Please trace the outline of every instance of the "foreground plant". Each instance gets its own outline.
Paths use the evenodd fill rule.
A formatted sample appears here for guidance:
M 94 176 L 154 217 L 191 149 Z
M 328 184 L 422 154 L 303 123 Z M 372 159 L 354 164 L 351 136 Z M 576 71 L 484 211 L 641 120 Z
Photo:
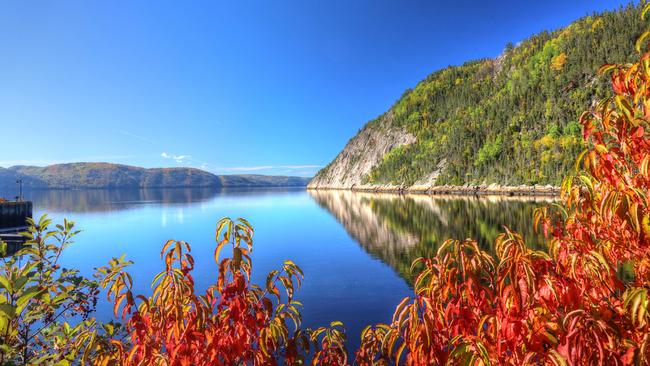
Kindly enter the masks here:
M 358 363 L 364 365 L 382 365 L 392 362 L 413 365 L 461 364 L 466 365 L 529 364 L 578 365 L 645 365 L 650 363 L 650 297 L 650 133 L 650 53 L 645 52 L 633 65 L 606 65 L 600 72 L 612 72 L 613 97 L 603 100 L 591 111 L 582 115 L 583 135 L 589 147 L 576 162 L 577 174 L 564 180 L 560 204 L 556 209 L 544 208 L 536 212 L 536 222 L 548 237 L 547 252 L 530 250 L 520 235 L 507 230 L 496 241 L 496 259 L 482 251 L 474 241 L 446 241 L 434 258 L 415 261 L 413 269 L 418 275 L 415 281 L 415 298 L 405 300 L 397 307 L 391 324 L 366 328 L 362 335 L 362 345 L 357 354 Z M 638 51 L 648 37 L 646 32 L 637 43 Z
M 86 279 L 76 270 L 62 269 L 59 264 L 61 255 L 78 233 L 69 220 L 51 230 L 51 221 L 45 215 L 37 223 L 30 220 L 25 247 L 8 256 L 6 243 L 0 243 L 0 365 L 70 364 L 122 365 L 301 365 L 311 358 L 313 364 L 334 365 L 346 364 L 345 335 L 340 322 L 311 331 L 301 329 L 300 303 L 292 299 L 303 278 L 300 268 L 290 261 L 284 263 L 281 270 L 270 271 L 263 288 L 251 283 L 253 230 L 247 221 L 223 219 L 217 224 L 217 245 L 214 256 L 218 265 L 216 281 L 203 295 L 196 295 L 191 273 L 195 265 L 188 243 L 180 241 L 167 241 L 160 252 L 166 268 L 153 279 L 153 293 L 149 298 L 132 292 L 132 280 L 126 269 L 131 263 L 122 257 L 111 260 L 108 266 L 97 270 L 98 281 Z M 113 302 L 115 315 L 122 319 L 124 326 L 112 322 L 101 324 L 90 317 L 94 311 L 100 286 L 107 289 L 109 301 Z M 231 256 L 220 258 L 220 254 L 225 247 L 231 248 Z
M 47 217 L 43 216 L 37 223 L 30 219 L 24 247 L 14 254 L 7 256 L 7 244 L 0 241 L 0 364 L 7 365 L 57 364 L 66 365 L 83 358 L 86 342 L 91 337 L 96 338 L 96 343 L 100 344 L 95 320 L 89 317 L 94 310 L 98 292 L 98 284 L 79 275 L 79 271 L 61 268 L 59 262 L 61 254 L 72 242 L 77 233 L 72 222 L 68 221 L 54 227 Z
M 250 283 L 252 264 L 250 256 L 253 246 L 253 229 L 245 219 L 235 221 L 225 218 L 218 223 L 216 235 L 218 243 L 213 257 L 218 265 L 216 284 L 209 287 L 202 296 L 195 293 L 192 273 L 194 262 L 188 242 L 168 241 L 162 248 L 161 255 L 166 268 L 153 279 L 153 294 L 149 297 L 133 294 L 132 280 L 126 269 L 130 263 L 122 258 L 113 259 L 108 267 L 100 268 L 99 272 L 103 277 L 101 284 L 108 289 L 108 299 L 114 303 L 114 313 L 123 320 L 130 339 L 112 342 L 110 352 L 103 352 L 93 362 L 97 364 L 146 365 L 251 365 L 303 364 L 313 342 L 323 342 L 314 352 L 314 359 L 332 357 L 331 334 L 340 335 L 337 331 L 324 328 L 311 334 L 301 329 L 300 303 L 292 299 L 303 278 L 303 273 L 292 261 L 286 261 L 281 269 L 269 272 L 264 288 Z M 220 258 L 220 252 L 228 246 L 231 250 L 232 256 Z

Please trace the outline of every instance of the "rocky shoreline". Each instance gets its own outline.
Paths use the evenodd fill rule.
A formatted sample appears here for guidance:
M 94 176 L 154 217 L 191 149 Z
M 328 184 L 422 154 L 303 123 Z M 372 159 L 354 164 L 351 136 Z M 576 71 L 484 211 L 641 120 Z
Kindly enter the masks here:
M 517 196 L 557 196 L 560 192 L 560 187 L 549 185 L 536 185 L 530 186 L 526 185 L 512 186 L 506 186 L 494 184 L 486 185 L 472 185 L 454 186 L 450 185 L 436 186 L 412 186 L 408 187 L 391 185 L 361 185 L 349 187 L 335 186 L 323 186 L 310 184 L 307 190 L 347 190 L 365 192 L 388 193 L 410 193 L 434 195 L 465 195 L 469 196 L 490 195 Z

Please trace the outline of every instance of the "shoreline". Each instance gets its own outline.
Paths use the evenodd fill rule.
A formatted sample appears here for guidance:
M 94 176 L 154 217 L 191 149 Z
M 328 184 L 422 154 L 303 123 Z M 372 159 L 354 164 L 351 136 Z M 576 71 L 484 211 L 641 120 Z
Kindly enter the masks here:
M 492 184 L 490 185 L 474 185 L 452 186 L 448 185 L 440 186 L 415 186 L 407 187 L 388 185 L 367 185 L 347 187 L 321 186 L 307 186 L 307 190 L 343 190 L 360 192 L 381 193 L 416 194 L 437 195 L 452 195 L 475 196 L 491 195 L 510 196 L 559 196 L 560 192 L 560 187 L 549 185 L 537 185 L 529 186 L 525 185 L 515 186 L 504 186 Z
M 175 189 L 211 189 L 218 190 L 248 188 L 281 188 L 285 189 L 287 188 L 306 189 L 307 185 L 238 185 L 216 186 L 207 185 L 205 186 L 130 186 L 86 187 L 44 187 L 40 186 L 34 187 L 23 187 L 23 191 L 70 191 L 113 190 L 152 190 Z M 8 187 L 0 187 L 0 191 L 9 190 L 15 190 L 15 187 Z

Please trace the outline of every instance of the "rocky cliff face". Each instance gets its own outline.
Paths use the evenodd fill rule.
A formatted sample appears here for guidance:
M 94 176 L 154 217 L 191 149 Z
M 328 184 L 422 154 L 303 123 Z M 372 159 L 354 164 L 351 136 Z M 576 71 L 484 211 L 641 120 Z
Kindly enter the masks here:
M 365 188 L 364 179 L 374 167 L 381 163 L 384 156 L 392 150 L 400 146 L 413 143 L 417 140 L 413 135 L 398 127 L 394 126 L 393 113 L 390 111 L 368 124 L 354 137 L 348 143 L 334 161 L 320 171 L 309 183 L 308 188 L 315 189 L 338 189 Z

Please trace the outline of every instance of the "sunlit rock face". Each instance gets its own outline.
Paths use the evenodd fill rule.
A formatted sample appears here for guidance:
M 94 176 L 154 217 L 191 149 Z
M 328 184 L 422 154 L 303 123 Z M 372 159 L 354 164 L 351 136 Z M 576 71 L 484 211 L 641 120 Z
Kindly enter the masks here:
M 419 257 L 431 257 L 435 254 L 439 245 L 447 239 L 457 239 L 474 238 L 486 251 L 493 252 L 494 241 L 506 226 L 514 230 L 520 230 L 531 247 L 542 248 L 543 239 L 530 227 L 535 207 L 553 202 L 551 198 L 512 198 L 500 196 L 474 197 L 452 196 L 402 195 L 394 194 L 358 192 L 343 190 L 310 190 L 309 193 L 318 204 L 326 209 L 340 222 L 349 234 L 368 252 L 393 268 L 405 279 L 410 280 L 409 268 L 413 260 Z
M 333 162 L 323 169 L 311 180 L 307 187 L 317 189 L 348 189 L 355 188 L 364 189 L 363 179 L 375 167 L 380 164 L 386 154 L 397 147 L 414 143 L 416 140 L 415 136 L 401 128 L 394 125 L 393 112 L 389 111 L 364 127 L 359 133 L 350 140 Z

